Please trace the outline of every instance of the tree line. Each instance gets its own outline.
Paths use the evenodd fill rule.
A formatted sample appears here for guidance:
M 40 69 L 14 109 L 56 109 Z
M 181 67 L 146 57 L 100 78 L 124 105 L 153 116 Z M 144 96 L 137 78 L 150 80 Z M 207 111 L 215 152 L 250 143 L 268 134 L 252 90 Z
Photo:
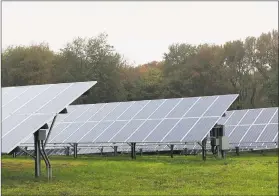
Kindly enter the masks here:
M 69 82 L 76 82 L 94 80 L 99 81 L 90 91 L 88 96 L 75 102 L 81 104 L 120 101 L 142 100 L 147 99 L 170 98 L 200 96 L 229 94 L 236 93 L 240 95 L 238 100 L 231 108 L 252 108 L 278 106 L 278 31 L 274 30 L 267 33 L 263 33 L 258 37 L 248 37 L 244 40 L 229 41 L 222 45 L 216 45 L 202 44 L 197 46 L 185 43 L 175 43 L 170 45 L 167 52 L 163 54 L 163 61 L 155 61 L 136 66 L 130 65 L 126 62 L 124 57 L 115 50 L 113 46 L 108 43 L 108 35 L 103 33 L 95 37 L 87 38 L 76 38 L 67 44 L 57 52 L 52 51 L 46 43 L 27 46 L 9 46 L 2 53 L 2 86 L 20 86 L 24 85 Z

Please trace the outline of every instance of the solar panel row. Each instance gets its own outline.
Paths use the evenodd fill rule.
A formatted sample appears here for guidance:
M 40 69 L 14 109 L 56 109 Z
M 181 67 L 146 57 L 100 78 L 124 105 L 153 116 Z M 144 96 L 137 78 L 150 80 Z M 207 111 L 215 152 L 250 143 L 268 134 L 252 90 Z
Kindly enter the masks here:
M 69 115 L 58 118 L 49 139 L 49 143 L 77 143 L 132 142 L 168 142 L 201 141 L 237 97 L 239 95 L 222 95 L 220 96 L 196 97 L 188 98 L 170 99 L 150 100 L 112 103 L 72 106 L 68 107 Z M 32 142 L 31 138 L 24 143 Z
M 52 120 L 52 118 L 67 106 L 92 87 L 97 82 L 80 82 L 76 83 L 65 83 L 57 84 L 35 85 L 15 87 L 8 87 L 2 88 L 2 153 L 8 153 L 25 140 L 31 136 L 36 131 L 42 127 L 46 123 Z

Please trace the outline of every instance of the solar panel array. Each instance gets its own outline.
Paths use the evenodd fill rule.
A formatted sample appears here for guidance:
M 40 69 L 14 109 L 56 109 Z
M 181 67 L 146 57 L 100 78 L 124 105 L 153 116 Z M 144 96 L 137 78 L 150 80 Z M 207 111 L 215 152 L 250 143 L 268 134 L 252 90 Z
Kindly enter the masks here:
M 136 101 L 124 102 L 70 106 L 68 115 L 59 118 L 55 124 L 48 143 L 59 143 L 63 144 L 70 143 L 112 143 L 123 142 L 127 143 L 132 142 L 142 143 L 147 142 L 178 142 L 201 141 L 216 123 L 223 114 L 239 95 L 229 95 L 198 97 Z M 25 142 L 23 143 L 29 143 L 30 139 Z
M 235 146 L 239 146 L 245 149 L 254 148 L 262 149 L 265 148 L 276 148 L 278 145 L 274 143 L 278 141 L 278 110 L 277 106 L 272 108 L 264 108 L 244 110 L 235 110 L 226 112 L 226 116 L 221 118 L 218 122 L 218 124 L 225 124 L 225 135 L 229 137 L 229 141 L 231 144 L 231 148 L 235 148 Z M 162 151 L 169 150 L 169 147 L 167 145 L 163 145 L 153 146 L 147 145 L 138 148 L 143 148 L 143 150 L 150 151 Z M 185 145 L 178 145 L 174 147 L 179 150 L 183 150 L 183 148 L 187 148 L 189 150 L 199 150 L 201 149 L 200 145 L 196 144 L 189 144 Z M 84 154 L 91 153 L 97 153 L 100 151 L 97 149 L 89 149 L 83 149 L 79 152 Z M 129 150 L 129 147 L 123 145 L 123 149 Z M 113 151 L 112 149 L 108 148 L 109 153 Z
M 260 146 L 274 146 L 274 142 L 278 140 L 278 107 L 273 107 L 271 108 L 262 108 L 256 109 L 238 110 L 230 111 L 226 112 L 226 117 L 220 119 L 219 124 L 225 124 L 225 133 L 229 138 L 230 143 L 234 144 L 237 146 L 242 145 L 255 146 L 259 147 Z
M 39 129 L 46 123 L 52 120 L 57 113 L 58 113 L 97 83 L 95 82 L 80 82 L 76 83 L 65 83 L 57 84 L 35 85 L 15 87 L 8 87 L 2 88 L 2 153 L 8 153 L 21 143 L 27 138 L 32 136 L 33 133 Z

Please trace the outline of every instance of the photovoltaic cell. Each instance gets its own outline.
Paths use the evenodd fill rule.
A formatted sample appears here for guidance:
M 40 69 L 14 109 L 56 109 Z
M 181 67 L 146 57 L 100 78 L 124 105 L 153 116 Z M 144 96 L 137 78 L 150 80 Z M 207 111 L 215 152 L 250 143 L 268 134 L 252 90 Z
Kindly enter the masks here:
M 81 114 L 76 120 L 76 122 L 85 122 L 90 120 L 90 118 L 91 118 L 107 104 L 102 104 L 104 103 L 100 104 L 89 105 L 90 107 L 90 109 L 84 113 Z
M 163 142 L 180 141 L 181 141 L 184 136 L 185 136 L 185 132 L 186 130 L 190 130 L 194 124 L 198 121 L 198 118 L 189 118 L 187 119 L 182 119 L 171 131 L 163 140 Z
M 109 141 L 112 136 L 112 133 L 116 133 L 118 131 L 128 122 L 126 121 L 115 121 L 112 125 L 105 130 L 94 142 L 100 142 Z
M 239 125 L 241 125 L 252 124 L 256 119 L 258 117 L 262 110 L 252 109 L 251 110 L 250 109 L 241 121 L 240 121 Z
M 230 139 L 230 143 L 238 143 L 242 137 L 249 128 L 249 126 L 239 126 L 235 127 L 235 128 L 231 134 L 229 138 Z
M 163 138 L 168 132 L 178 121 L 178 119 L 167 119 L 163 121 L 151 132 L 151 134 L 143 141 L 148 142 L 157 142 L 162 140 Z
M 188 141 L 202 141 L 204 139 L 208 132 L 208 130 L 211 130 L 214 126 L 218 120 L 220 118 L 216 117 L 211 117 L 213 118 L 201 118 L 194 127 L 190 130 L 186 136 L 188 139 Z
M 134 102 L 123 102 L 121 103 L 111 112 L 103 119 L 106 120 L 114 120 L 118 118 L 119 116 L 119 114 L 121 114 L 127 110 Z
M 77 141 L 83 143 L 86 142 L 91 142 L 95 141 L 96 138 L 112 124 L 114 122 L 109 122 L 108 121 L 104 122 L 97 123 L 97 125 L 92 128 L 90 132 L 86 133 L 82 138 Z
M 186 117 L 198 117 L 202 116 L 203 113 L 206 112 L 206 111 L 210 106 L 217 98 L 217 96 L 211 96 L 207 97 L 201 97 L 201 99 L 199 99 L 197 103 L 189 110 L 185 116 Z
M 273 141 L 275 137 L 278 133 L 278 124 L 271 124 L 267 125 L 260 137 L 259 136 L 258 142 L 269 142 Z
M 267 124 L 270 120 L 274 114 L 277 109 L 278 108 L 264 108 L 258 119 L 256 120 L 255 124 Z
M 138 101 L 136 102 L 130 107 L 117 119 L 119 120 L 129 120 L 146 105 L 149 101 Z
M 151 100 L 138 114 L 133 118 L 136 119 L 146 119 L 146 117 L 150 116 L 164 101 L 165 100 Z
M 159 124 L 160 120 L 148 120 L 142 124 L 143 125 L 139 127 L 131 136 L 131 137 L 126 140 L 126 142 L 135 142 L 142 141 L 147 137 L 150 132 L 150 130 L 152 130 Z
M 158 119 L 163 118 L 178 104 L 181 99 L 168 99 L 170 100 L 166 100 L 151 116 L 150 119 Z
M 232 114 L 228 120 L 225 125 L 237 125 L 239 122 L 244 116 L 248 111 L 246 110 L 238 110 L 236 113 L 236 111 Z
M 77 131 L 67 138 L 64 142 L 69 143 L 74 143 L 78 142 L 78 139 L 82 137 L 88 132 L 96 126 L 97 122 L 89 122 L 85 123 L 77 129 Z
M 187 111 L 192 107 L 199 98 L 198 97 L 195 97 L 191 98 L 184 99 L 168 114 L 167 118 L 181 118 L 185 113 Z
M 122 127 L 122 130 L 109 140 L 111 140 L 115 142 L 121 142 L 126 141 L 126 138 L 127 140 L 130 135 L 131 137 L 131 134 L 145 121 L 143 120 L 134 120 L 130 121 L 130 122 L 125 125 L 127 126 Z
M 104 107 L 103 107 L 92 116 L 89 121 L 99 121 L 103 119 L 104 118 L 120 104 L 118 103 L 113 103 L 109 104 L 104 105 Z

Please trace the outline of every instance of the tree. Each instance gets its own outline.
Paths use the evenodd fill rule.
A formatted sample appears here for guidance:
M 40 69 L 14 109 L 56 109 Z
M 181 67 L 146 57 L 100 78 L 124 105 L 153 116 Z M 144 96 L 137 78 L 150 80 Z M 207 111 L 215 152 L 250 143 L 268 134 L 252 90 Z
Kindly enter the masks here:
M 50 50 L 47 44 L 42 43 L 38 45 L 33 45 L 25 47 L 26 46 L 8 47 L 2 54 L 2 86 L 18 86 L 36 84 L 40 84 L 51 83 L 51 71 L 53 63 L 55 56 L 54 52 Z

